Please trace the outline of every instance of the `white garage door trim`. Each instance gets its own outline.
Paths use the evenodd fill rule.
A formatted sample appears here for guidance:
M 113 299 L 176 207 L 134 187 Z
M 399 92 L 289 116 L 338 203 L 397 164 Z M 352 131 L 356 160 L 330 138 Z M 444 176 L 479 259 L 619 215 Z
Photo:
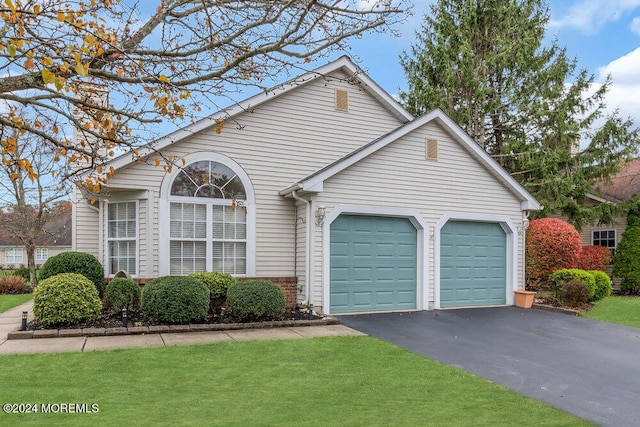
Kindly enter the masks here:
M 452 220 L 499 223 L 502 227 L 506 234 L 507 275 L 506 304 L 513 305 L 513 290 L 516 289 L 517 277 L 517 251 L 518 245 L 516 228 L 511 219 L 505 216 L 467 213 L 446 213 L 438 222 L 435 227 L 434 264 L 434 272 L 435 278 L 434 282 L 435 290 L 435 295 L 434 308 L 438 309 L 441 308 L 440 303 L 440 256 L 441 230 L 448 221 Z
M 407 218 L 416 227 L 417 233 L 417 247 L 418 251 L 417 256 L 418 263 L 417 268 L 417 300 L 416 302 L 417 310 L 425 310 L 428 306 L 427 266 L 425 262 L 428 258 L 428 248 L 425 230 L 427 230 L 427 223 L 419 212 L 413 209 L 400 209 L 384 207 L 361 206 L 355 205 L 338 205 L 328 213 L 325 219 L 323 227 L 323 250 L 322 254 L 323 288 L 323 312 L 330 315 L 330 234 L 331 224 L 341 214 L 381 216 Z

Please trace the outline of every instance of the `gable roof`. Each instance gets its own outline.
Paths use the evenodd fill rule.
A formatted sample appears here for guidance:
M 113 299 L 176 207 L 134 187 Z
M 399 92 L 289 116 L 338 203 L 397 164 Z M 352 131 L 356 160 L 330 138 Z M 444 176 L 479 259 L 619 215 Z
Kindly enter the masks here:
M 289 196 L 293 191 L 298 190 L 305 192 L 322 192 L 324 181 L 330 178 L 354 164 L 422 126 L 433 121 L 441 126 L 476 160 L 521 201 L 521 210 L 538 210 L 542 209 L 539 202 L 512 177 L 461 128 L 448 116 L 441 109 L 435 109 L 416 119 L 403 125 L 345 156 L 333 163 L 319 170 L 280 192 L 284 196 Z
M 331 74 L 341 71 L 349 76 L 349 82 L 361 86 L 386 109 L 394 116 L 404 123 L 411 121 L 414 117 L 398 102 L 374 81 L 346 55 L 266 91 L 246 99 L 186 127 L 171 133 L 151 143 L 153 147 L 138 152 L 143 157 L 177 142 L 205 129 L 216 126 L 218 122 L 227 120 L 244 112 L 252 110 L 261 105 L 318 79 L 325 78 L 332 78 Z M 130 154 L 125 154 L 112 160 L 108 164 L 117 170 L 135 161 Z
M 36 239 L 36 246 L 41 247 L 49 247 L 58 246 L 63 247 L 72 245 L 72 237 L 71 233 L 72 221 L 72 205 L 69 201 L 63 203 L 53 216 L 51 215 L 48 222 L 43 227 L 44 233 Z M 23 246 L 22 242 L 10 235 L 8 231 L 4 229 L 0 229 L 0 246 Z M 0 212 L 0 215 L 5 215 L 5 213 Z
M 589 196 L 597 201 L 601 201 L 598 197 L 600 194 L 603 199 L 614 202 L 620 202 L 628 200 L 634 195 L 640 196 L 640 158 L 627 162 L 617 174 L 611 178 L 611 183 L 607 184 L 602 181 L 598 181 L 594 186 L 594 195 Z

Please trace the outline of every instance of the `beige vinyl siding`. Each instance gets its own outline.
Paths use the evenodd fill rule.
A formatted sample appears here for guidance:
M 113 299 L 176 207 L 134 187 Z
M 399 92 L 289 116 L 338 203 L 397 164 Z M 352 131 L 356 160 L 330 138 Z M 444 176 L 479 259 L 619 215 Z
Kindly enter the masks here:
M 48 257 L 47 259 L 55 256 L 61 253 L 71 250 L 71 246 L 45 246 L 43 247 L 36 247 L 39 248 L 47 248 L 48 250 Z M 43 265 L 46 261 L 44 260 L 36 260 L 36 265 L 39 267 Z M 26 258 L 26 251 L 25 254 L 25 267 L 27 263 Z
M 98 225 L 100 216 L 98 210 L 100 205 L 97 201 L 94 205 L 90 205 L 87 200 L 83 197 L 78 189 L 74 187 L 74 205 L 72 211 L 72 246 L 74 251 L 89 253 L 101 260 L 100 240 L 100 234 Z
M 4 246 L 0 248 L 0 268 L 3 269 L 14 268 L 18 268 L 22 266 L 27 267 L 28 261 L 26 250 L 24 247 L 16 246 Z M 5 253 L 7 249 L 17 248 L 15 247 L 21 248 L 23 252 L 23 260 L 21 263 L 7 262 Z M 72 250 L 70 246 L 37 246 L 36 250 L 37 249 L 48 249 L 48 258 L 52 257 L 68 250 Z M 35 260 L 36 267 L 39 268 L 47 261 L 44 260 Z
M 315 206 L 325 205 L 328 213 L 339 204 L 418 210 L 427 222 L 428 228 L 425 232 L 428 249 L 427 277 L 429 290 L 428 299 L 430 306 L 434 299 L 434 259 L 435 251 L 433 234 L 436 224 L 447 213 L 466 213 L 508 216 L 517 229 L 521 227 L 523 220 L 519 200 L 504 187 L 457 143 L 450 138 L 438 125 L 431 123 L 416 130 L 325 181 L 323 193 L 318 194 L 314 202 Z M 313 284 L 313 305 L 320 305 L 323 297 L 322 256 L 322 227 L 315 227 L 315 250 Z M 438 161 L 425 159 L 425 138 L 437 139 L 439 144 Z M 517 282 L 522 282 L 523 253 L 521 236 L 517 235 Z
M 582 245 L 585 246 L 592 246 L 592 232 L 596 230 L 616 230 L 616 246 L 620 241 L 623 233 L 627 226 L 627 221 L 626 216 L 622 216 L 614 218 L 614 224 L 599 225 L 595 224 L 589 224 L 585 225 L 578 231 L 581 237 Z M 585 202 L 586 207 L 592 207 L 596 206 L 601 202 L 588 198 Z M 560 215 L 551 215 L 551 217 L 559 218 L 567 222 L 567 218 Z
M 626 217 L 616 217 L 614 225 L 585 226 L 579 231 L 581 238 L 583 246 L 588 246 L 592 245 L 592 231 L 616 230 L 616 247 L 619 243 L 627 225 L 627 221 Z
M 223 154 L 238 163 L 248 175 L 253 183 L 256 199 L 256 276 L 281 276 L 294 274 L 294 230 L 296 218 L 294 203 L 280 196 L 279 192 L 312 173 L 397 127 L 402 124 L 362 88 L 335 78 L 321 78 L 277 97 L 251 111 L 240 114 L 232 120 L 228 120 L 220 134 L 216 134 L 214 126 L 163 150 L 164 155 L 174 154 L 179 158 L 195 152 L 213 152 Z M 135 163 L 117 172 L 108 184 L 112 189 L 148 189 L 154 201 L 154 212 L 158 210 L 159 189 L 166 173 L 151 160 L 146 163 Z M 337 111 L 335 107 L 335 88 L 349 90 L 349 111 Z M 158 253 L 158 215 L 154 213 L 149 225 L 151 230 L 140 230 L 140 235 L 151 234 L 154 254 Z M 152 271 L 147 268 L 147 274 L 158 275 L 157 256 Z M 342 73 L 337 78 L 345 78 Z M 141 253 L 141 273 L 143 257 Z

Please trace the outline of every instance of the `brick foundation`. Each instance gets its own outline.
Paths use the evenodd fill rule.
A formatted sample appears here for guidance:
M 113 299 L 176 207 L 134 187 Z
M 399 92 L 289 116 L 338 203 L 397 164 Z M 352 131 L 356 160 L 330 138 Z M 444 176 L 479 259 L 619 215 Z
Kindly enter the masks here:
M 268 280 L 273 282 L 277 285 L 283 290 L 285 297 L 285 303 L 287 309 L 291 309 L 295 307 L 297 303 L 297 277 L 290 276 L 292 277 L 256 277 L 238 278 L 239 281 L 251 279 L 257 279 Z
M 295 307 L 297 303 L 297 277 L 293 276 L 286 276 L 284 277 L 254 277 L 238 278 L 239 281 L 251 279 L 259 279 L 272 281 L 280 287 L 284 291 L 286 308 L 291 309 Z M 144 285 L 152 279 L 142 278 L 133 278 L 139 285 Z M 106 277 L 104 282 L 108 283 L 113 278 Z

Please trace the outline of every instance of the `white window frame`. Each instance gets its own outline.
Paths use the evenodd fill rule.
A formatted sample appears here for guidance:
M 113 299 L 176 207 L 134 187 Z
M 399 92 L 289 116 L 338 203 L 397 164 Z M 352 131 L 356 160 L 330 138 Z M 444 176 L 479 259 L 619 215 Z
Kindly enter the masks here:
M 170 237 L 169 244 L 174 241 L 191 242 L 200 242 L 205 243 L 205 259 L 206 271 L 215 271 L 213 259 L 213 249 L 214 243 L 245 243 L 245 273 L 240 273 L 230 272 L 235 276 L 246 276 L 247 264 L 247 250 L 246 229 L 247 225 L 245 215 L 245 239 L 241 239 L 219 238 L 214 236 L 214 225 L 213 220 L 215 207 L 221 207 L 230 208 L 232 204 L 232 200 L 220 199 L 198 198 L 174 196 L 170 199 L 169 208 L 174 203 L 178 203 L 188 205 L 192 204 L 205 206 L 205 215 L 206 233 L 205 237 L 184 238 L 176 237 Z M 245 209 L 243 205 L 243 201 L 237 201 L 237 205 L 236 210 Z M 172 273 L 170 270 L 170 274 L 180 274 L 178 273 Z
M 24 252 L 22 248 L 18 247 L 13 247 L 15 248 L 10 248 L 5 251 L 5 264 L 24 264 Z M 17 255 L 19 254 L 19 260 Z
M 120 241 L 135 242 L 134 255 L 134 259 L 135 272 L 127 271 L 131 276 L 138 277 L 139 267 L 139 201 L 130 199 L 126 200 L 122 200 L 112 201 L 106 204 L 104 219 L 105 229 L 104 233 L 105 239 L 105 253 L 106 275 L 110 277 L 114 276 L 117 271 L 111 271 L 111 258 L 110 243 L 113 242 Z M 134 203 L 135 207 L 135 238 L 127 237 L 109 237 L 109 211 L 110 207 L 119 204 L 126 204 L 128 203 Z
M 255 226 L 256 222 L 255 201 L 255 195 L 252 183 L 244 169 L 237 163 L 228 157 L 218 153 L 198 152 L 184 156 L 185 165 L 200 161 L 210 161 L 220 163 L 229 168 L 236 174 L 244 187 L 246 199 L 237 201 L 237 209 L 246 209 L 245 274 L 232 274 L 237 277 L 250 277 L 255 275 L 255 247 L 256 235 Z M 173 181 L 180 172 L 181 168 L 175 168 L 172 172 L 167 174 L 163 180 L 159 202 L 159 221 L 161 225 L 159 232 L 160 241 L 159 248 L 159 275 L 170 275 L 170 244 L 171 240 L 170 233 L 170 210 L 171 202 L 182 203 L 201 203 L 207 205 L 207 229 L 212 228 L 211 215 L 212 205 L 231 205 L 232 201 L 228 199 L 215 199 L 174 196 L 170 194 Z M 206 267 L 207 271 L 212 271 L 213 263 L 213 258 L 210 250 L 213 240 L 207 238 L 207 255 Z M 208 231 L 207 237 L 211 236 Z
M 48 252 L 48 248 L 36 248 L 35 253 L 35 260 L 38 261 L 45 261 L 49 258 Z
M 592 246 L 596 246 L 595 242 L 596 240 L 594 234 L 597 232 L 597 233 L 601 233 L 605 232 L 608 234 L 609 232 L 613 232 L 613 246 L 605 246 L 603 246 L 608 248 L 614 250 L 617 246 L 617 230 L 615 229 L 600 229 L 596 230 L 592 230 L 591 235 L 591 242 Z M 603 240 L 601 236 L 597 240 Z M 610 240 L 607 236 L 606 240 Z M 602 246 L 604 245 L 596 245 L 598 246 Z

